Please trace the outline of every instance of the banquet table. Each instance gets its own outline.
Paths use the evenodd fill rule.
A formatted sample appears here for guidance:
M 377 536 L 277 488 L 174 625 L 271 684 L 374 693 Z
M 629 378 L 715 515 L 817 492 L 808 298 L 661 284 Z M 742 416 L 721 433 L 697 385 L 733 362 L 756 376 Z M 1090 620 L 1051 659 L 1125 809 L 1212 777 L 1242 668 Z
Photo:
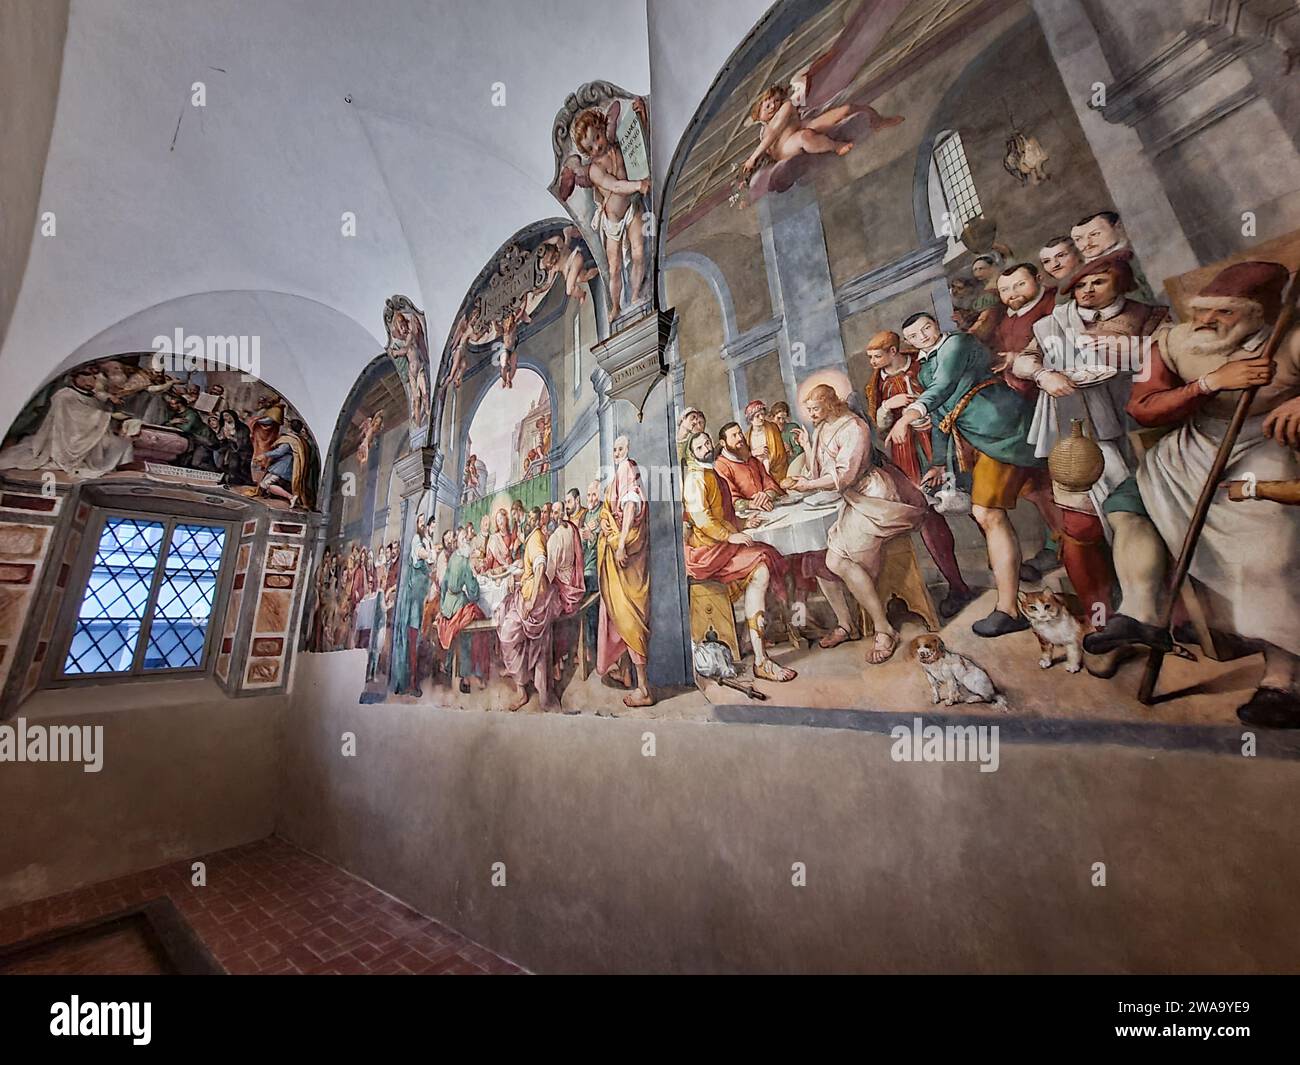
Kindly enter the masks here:
M 838 500 L 828 505 L 815 506 L 804 500 L 778 507 L 769 512 L 749 510 L 744 513 L 744 518 L 757 514 L 764 522 L 756 528 L 745 530 L 754 540 L 771 545 L 785 556 L 825 550 L 827 546 L 827 533 L 839 516 L 840 506 Z
M 814 497 L 779 506 L 768 512 L 747 510 L 738 516 L 745 517 L 758 513 L 764 520 L 760 526 L 745 530 L 755 541 L 769 544 L 787 557 L 807 552 L 822 551 L 827 548 L 827 534 L 839 517 L 841 500 L 822 502 L 826 494 L 820 493 Z M 930 631 L 937 631 L 940 621 L 917 561 L 911 535 L 894 536 L 885 546 L 882 571 L 876 585 L 886 603 L 895 596 L 903 600 L 909 609 L 924 618 Z M 873 632 L 868 616 L 862 611 L 863 631 Z

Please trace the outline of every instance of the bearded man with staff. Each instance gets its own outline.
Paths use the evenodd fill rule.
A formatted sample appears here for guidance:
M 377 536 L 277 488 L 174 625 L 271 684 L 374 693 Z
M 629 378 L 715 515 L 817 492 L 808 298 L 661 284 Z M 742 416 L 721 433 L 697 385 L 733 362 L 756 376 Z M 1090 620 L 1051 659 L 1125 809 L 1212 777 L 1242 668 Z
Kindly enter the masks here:
M 1171 618 L 1170 600 L 1185 576 L 1195 578 L 1212 628 L 1237 634 L 1261 648 L 1265 664 L 1256 691 L 1236 712 L 1245 724 L 1268 727 L 1300 727 L 1300 608 L 1293 577 L 1300 564 L 1300 510 L 1263 497 L 1239 506 L 1219 490 L 1224 480 L 1254 483 L 1296 480 L 1300 473 L 1294 442 L 1274 411 L 1291 406 L 1300 394 L 1300 331 L 1292 326 L 1295 286 L 1284 265 L 1248 260 L 1224 268 L 1191 302 L 1193 320 L 1157 332 L 1149 375 L 1135 382 L 1127 410 L 1141 425 L 1172 427 L 1142 458 L 1135 479 L 1147 515 L 1178 562 L 1170 588 L 1164 588 L 1162 567 L 1151 572 L 1152 591 L 1167 593 L 1163 620 Z M 1113 638 L 1137 627 L 1122 615 L 1113 615 L 1105 630 L 1085 640 L 1087 650 L 1104 650 Z M 1166 624 L 1154 646 L 1141 697 L 1149 702 L 1167 637 Z

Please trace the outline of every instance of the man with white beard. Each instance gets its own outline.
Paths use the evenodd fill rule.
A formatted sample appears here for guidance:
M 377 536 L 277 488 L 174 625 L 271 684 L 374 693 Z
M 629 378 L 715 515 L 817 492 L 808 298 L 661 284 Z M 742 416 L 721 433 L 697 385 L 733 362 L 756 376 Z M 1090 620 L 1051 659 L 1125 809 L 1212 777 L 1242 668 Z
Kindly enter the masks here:
M 1295 479 L 1300 473 L 1296 450 L 1268 435 L 1269 412 L 1300 395 L 1300 328 L 1292 327 L 1282 338 L 1272 362 L 1260 354 L 1279 312 L 1289 271 L 1278 263 L 1247 261 L 1224 268 L 1192 302 L 1193 320 L 1157 332 L 1150 375 L 1134 384 L 1127 411 L 1142 425 L 1173 427 L 1143 457 L 1135 477 L 1143 505 L 1172 556 L 1178 555 L 1196 503 L 1243 390 L 1257 388 L 1246 419 L 1231 452 L 1223 480 L 1272 481 Z M 1203 594 L 1211 627 L 1238 634 L 1262 647 L 1265 668 L 1254 695 L 1236 713 L 1245 724 L 1268 727 L 1300 727 L 1300 610 L 1293 579 L 1300 562 L 1300 510 L 1262 499 L 1243 505 L 1215 498 L 1191 562 L 1190 574 Z M 1084 640 L 1088 651 L 1104 651 L 1135 631 L 1133 619 L 1116 613 L 1103 631 Z M 1154 568 L 1144 593 L 1154 600 L 1163 584 L 1163 567 Z M 1125 549 L 1117 529 L 1116 554 Z

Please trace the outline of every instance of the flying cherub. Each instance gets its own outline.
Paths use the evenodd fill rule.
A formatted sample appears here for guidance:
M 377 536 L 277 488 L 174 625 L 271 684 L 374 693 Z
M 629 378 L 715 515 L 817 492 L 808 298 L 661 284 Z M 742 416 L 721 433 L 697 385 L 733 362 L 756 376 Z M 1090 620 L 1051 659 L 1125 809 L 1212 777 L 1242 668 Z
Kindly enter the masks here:
M 485 343 L 489 338 L 490 326 L 485 326 L 482 320 L 482 300 L 476 299 L 468 313 L 462 316 L 455 324 L 450 345 L 452 353 L 452 360 L 441 387 L 445 390 L 448 386 L 459 390 L 468 365 L 469 347 L 471 343 Z
M 362 435 L 356 450 L 357 463 L 363 467 L 367 464 L 371 448 L 376 435 L 382 427 L 383 417 L 382 411 L 377 411 L 369 418 L 365 419 L 362 430 Z
M 503 388 L 512 388 L 515 375 L 517 371 L 517 351 L 519 326 L 528 320 L 523 306 L 525 297 L 521 296 L 515 300 L 500 320 L 490 322 L 479 333 L 468 335 L 468 343 L 485 344 L 500 340 L 502 347 L 500 359 L 501 381 Z
M 899 0 L 882 4 L 862 3 L 829 49 L 793 77 L 788 86 L 771 84 L 751 106 L 750 121 L 762 127 L 759 143 L 739 169 L 741 175 L 731 202 L 744 205 L 742 195 L 747 186 L 749 204 L 770 192 L 785 192 L 813 167 L 818 156 L 842 156 L 853 150 L 860 137 L 902 123 L 902 116 L 882 116 L 864 100 L 831 104 L 847 91 L 893 19 L 883 8 L 903 6 Z
M 615 99 L 605 113 L 594 107 L 583 109 L 573 119 L 570 129 L 572 142 L 579 154 L 568 156 L 562 167 L 556 194 L 567 203 L 576 186 L 594 189 L 596 207 L 590 225 L 603 238 L 609 269 L 610 318 L 617 317 L 622 309 L 623 286 L 622 281 L 623 249 L 626 244 L 631 262 L 631 302 L 639 302 L 643 297 L 646 277 L 645 260 L 645 198 L 650 192 L 650 179 L 630 180 L 617 133 L 622 103 Z M 632 99 L 632 108 L 641 124 L 643 133 L 648 136 L 648 117 L 644 99 L 637 97 Z
M 509 310 L 500 322 L 500 336 L 502 345 L 501 364 L 501 378 L 503 388 L 512 389 L 518 363 L 517 350 L 519 325 L 524 318 L 523 306 L 515 305 Z
M 566 296 L 584 302 L 587 296 L 586 283 L 599 274 L 598 268 L 589 261 L 579 229 L 569 225 L 559 234 L 551 237 L 541 243 L 540 264 L 547 274 L 546 280 L 528 295 L 535 297 L 526 309 L 529 314 L 536 309 L 558 276 L 564 276 Z

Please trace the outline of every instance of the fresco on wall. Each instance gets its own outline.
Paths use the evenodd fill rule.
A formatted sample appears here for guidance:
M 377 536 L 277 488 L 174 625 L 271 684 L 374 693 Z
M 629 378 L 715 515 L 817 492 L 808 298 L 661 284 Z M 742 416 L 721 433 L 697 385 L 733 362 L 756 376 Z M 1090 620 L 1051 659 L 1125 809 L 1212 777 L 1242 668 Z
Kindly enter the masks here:
M 459 390 L 476 350 L 488 349 L 499 370 L 502 388 L 512 389 L 518 368 L 517 351 L 521 329 L 531 324 L 534 315 L 553 289 L 562 290 L 565 298 L 584 302 L 588 295 L 587 283 L 599 274 L 577 228 L 569 226 L 540 238 L 526 248 L 512 243 L 499 254 L 490 277 L 482 283 L 453 328 L 448 345 L 450 356 L 439 387 Z M 562 277 L 564 286 L 556 285 Z
M 282 509 L 314 509 L 321 465 L 314 440 L 296 409 L 276 391 L 238 370 L 172 371 L 150 353 L 122 355 L 86 362 L 52 380 L 32 398 L 14 422 L 0 451 L 0 471 L 15 479 L 51 473 L 58 481 L 82 481 L 116 474 L 142 476 L 163 482 L 229 490 Z
M 583 711 L 872 727 L 882 711 L 981 716 L 1032 730 L 1041 718 L 1124 741 L 1134 726 L 1275 726 L 1300 724 L 1300 618 L 1287 579 L 1300 544 L 1295 448 L 1300 445 L 1300 340 L 1289 319 L 1300 232 L 1252 246 L 1178 277 L 1149 276 L 1083 128 L 1029 3 L 806 1 L 778 5 L 711 88 L 669 176 L 661 249 L 643 245 L 676 318 L 665 361 L 677 360 L 643 410 L 596 393 L 593 345 L 621 327 L 615 312 L 592 320 L 591 285 L 606 280 L 612 313 L 643 297 L 628 234 L 649 186 L 601 188 L 592 161 L 617 141 L 629 181 L 648 181 L 630 161 L 629 112 L 644 144 L 645 116 L 630 95 L 591 82 L 556 119 L 557 193 L 575 221 L 534 225 L 508 242 L 469 292 L 442 354 L 434 397 L 440 473 L 421 495 L 400 484 L 402 414 L 364 403 L 348 415 L 339 462 L 372 462 L 370 503 L 331 498 L 331 555 L 321 576 L 336 614 L 315 620 L 317 647 L 367 649 L 363 701 L 400 700 L 477 710 Z M 656 664 L 677 653 L 692 664 L 693 687 L 650 686 Z M 655 536 L 658 617 L 651 612 L 651 528 Z
M 1284 575 L 1295 563 L 1300 512 L 1284 503 L 1295 494 L 1299 334 L 1285 322 L 1283 289 L 1300 256 L 1300 238 L 1209 264 L 1193 278 L 1148 278 L 1027 4 L 833 2 L 797 5 L 804 17 L 739 54 L 675 175 L 665 216 L 666 304 L 677 306 L 685 372 L 677 438 L 684 469 L 685 550 L 698 676 L 735 674 L 773 704 L 830 709 L 962 708 L 972 713 L 1114 721 L 1299 723 L 1300 609 Z M 1183 582 L 1173 583 L 1198 504 L 1209 507 Z M 727 705 L 745 697 L 706 679 L 706 696 Z M 1172 307 L 1160 289 L 1185 296 Z
M 305 649 L 319 652 L 363 648 L 371 654 L 370 674 L 382 664 L 386 671 L 401 540 L 401 500 L 391 469 L 396 459 L 410 449 L 409 410 L 405 381 L 386 355 L 375 361 L 353 389 L 341 413 L 327 462 L 329 492 L 324 541 L 313 575 L 311 593 L 305 612 Z
M 566 207 L 588 245 L 599 255 L 598 263 L 605 277 L 610 320 L 650 299 L 648 264 L 652 261 L 654 228 L 648 214 L 652 211 L 648 104 L 645 97 L 633 95 L 605 81 L 582 85 L 556 117 L 552 141 L 557 160 L 557 174 L 550 191 Z
M 777 81 L 765 86 L 750 108 L 746 124 L 758 128 L 757 144 L 740 165 L 729 203 L 743 207 L 758 201 L 766 194 L 786 191 L 821 161 L 846 155 L 870 134 L 896 125 L 904 119 L 901 115 L 883 116 L 869 103 L 869 95 L 850 93 L 867 60 L 905 7 L 908 0 L 858 4 L 829 48 L 801 67 L 785 82 Z
M 410 458 L 401 375 L 384 363 L 375 364 L 354 390 L 336 431 L 326 543 L 317 571 L 305 642 L 311 651 L 366 650 L 362 702 L 397 700 L 488 709 L 559 711 L 602 706 L 649 705 L 653 700 L 645 678 L 649 584 L 645 539 L 646 495 L 624 439 L 611 440 L 602 462 L 595 395 L 582 351 L 596 339 L 587 285 L 597 276 L 588 253 L 576 226 L 546 222 L 509 241 L 471 289 L 444 353 L 436 397 L 449 424 L 444 472 L 436 490 L 408 493 L 396 467 Z M 593 334 L 581 340 L 584 320 Z
M 545 384 L 535 371 L 524 369 L 520 374 L 520 387 L 507 389 L 499 381 L 492 384 L 484 395 L 470 425 L 465 447 L 467 455 L 463 474 L 461 500 L 466 513 L 471 519 L 493 502 L 499 487 L 502 491 L 546 477 L 549 490 L 550 457 L 553 440 L 553 410 Z

